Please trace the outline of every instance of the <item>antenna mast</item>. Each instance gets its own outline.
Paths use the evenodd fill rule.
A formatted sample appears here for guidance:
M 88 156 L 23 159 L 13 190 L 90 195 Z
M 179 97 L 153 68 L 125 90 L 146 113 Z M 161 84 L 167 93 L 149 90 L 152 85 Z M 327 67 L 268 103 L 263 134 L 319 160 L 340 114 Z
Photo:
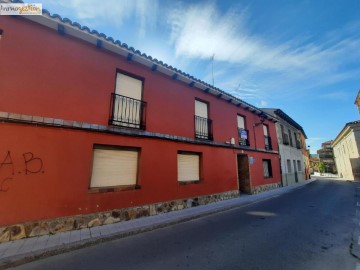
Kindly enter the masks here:
M 213 68 L 214 58 L 215 54 L 213 54 L 211 59 L 212 61 L 212 84 L 214 87 L 214 73 Z

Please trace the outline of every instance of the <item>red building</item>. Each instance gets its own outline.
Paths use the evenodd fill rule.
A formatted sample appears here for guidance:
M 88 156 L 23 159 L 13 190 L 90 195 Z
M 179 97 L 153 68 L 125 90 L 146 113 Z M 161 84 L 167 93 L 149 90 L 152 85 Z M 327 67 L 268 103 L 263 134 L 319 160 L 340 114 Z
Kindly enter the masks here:
M 175 210 L 239 196 L 239 189 L 250 194 L 278 187 L 281 179 L 274 118 L 255 107 L 174 68 L 143 54 L 111 38 L 44 11 L 43 16 L 0 16 L 0 217 L 0 241 L 4 241 L 37 235 L 110 223 Z

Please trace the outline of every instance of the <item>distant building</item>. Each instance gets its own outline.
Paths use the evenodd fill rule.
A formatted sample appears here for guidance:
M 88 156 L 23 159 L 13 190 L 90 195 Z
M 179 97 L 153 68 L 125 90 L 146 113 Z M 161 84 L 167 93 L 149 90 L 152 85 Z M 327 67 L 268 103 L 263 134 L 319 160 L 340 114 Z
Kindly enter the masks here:
M 360 147 L 360 121 L 348 122 L 332 143 L 333 151 L 335 156 L 335 160 L 339 176 L 349 180 L 360 180 L 360 157 L 359 153 Z
M 280 109 L 268 108 L 262 108 L 262 110 L 277 118 L 278 122 L 276 124 L 277 139 L 279 147 L 281 162 L 282 185 L 285 186 L 309 179 L 310 175 L 310 157 L 306 147 L 305 139 L 307 138 L 303 128 L 288 115 Z
M 356 105 L 357 105 L 359 112 L 360 114 L 360 91 L 359 89 L 357 96 L 356 95 L 356 99 L 354 103 Z
M 325 169 L 324 172 L 327 173 L 337 173 L 336 166 L 334 158 L 333 149 L 331 145 L 333 141 L 331 141 L 333 140 L 322 143 L 322 147 L 321 149 L 317 151 L 319 158 L 319 162 L 323 163 L 325 165 Z
M 310 173 L 312 174 L 316 172 L 319 172 L 319 166 L 320 160 L 317 154 L 311 154 L 310 157 L 309 161 L 310 165 Z

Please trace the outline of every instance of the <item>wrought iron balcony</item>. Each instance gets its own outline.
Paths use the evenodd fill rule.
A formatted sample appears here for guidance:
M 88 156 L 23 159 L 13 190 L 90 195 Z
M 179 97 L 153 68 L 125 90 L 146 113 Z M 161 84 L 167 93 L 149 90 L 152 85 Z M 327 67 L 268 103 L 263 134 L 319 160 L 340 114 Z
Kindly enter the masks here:
M 248 140 L 249 135 L 249 131 L 245 129 L 241 128 L 238 129 L 239 141 L 239 145 L 244 146 L 250 146 L 249 139 Z
M 195 115 L 195 137 L 196 139 L 213 140 L 212 127 L 212 120 L 207 118 L 200 117 Z
M 146 108 L 146 102 L 128 97 L 112 93 L 111 96 L 111 104 L 109 124 L 114 125 L 125 127 L 141 129 L 145 129 L 146 116 L 145 112 Z
M 265 149 L 268 150 L 272 150 L 272 148 L 271 137 L 267 136 L 264 136 L 265 142 Z
M 289 138 L 288 134 L 284 133 L 282 135 L 283 144 L 285 145 L 289 145 Z

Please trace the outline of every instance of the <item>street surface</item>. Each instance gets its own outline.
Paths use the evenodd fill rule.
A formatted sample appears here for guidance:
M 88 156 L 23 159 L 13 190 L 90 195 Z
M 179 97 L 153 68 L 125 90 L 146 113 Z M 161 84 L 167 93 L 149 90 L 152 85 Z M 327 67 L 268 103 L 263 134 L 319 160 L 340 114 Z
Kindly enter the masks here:
M 274 269 L 278 270 L 283 269 L 355 270 L 360 269 L 358 264 L 359 260 L 350 254 L 351 237 L 355 226 L 355 214 L 356 210 L 355 191 L 360 184 L 346 181 L 337 181 L 319 180 L 303 187 L 275 198 L 161 229 L 93 246 L 36 261 L 20 266 L 14 269 L 141 269 L 145 270 L 176 269 L 244 269 L 249 270 Z

